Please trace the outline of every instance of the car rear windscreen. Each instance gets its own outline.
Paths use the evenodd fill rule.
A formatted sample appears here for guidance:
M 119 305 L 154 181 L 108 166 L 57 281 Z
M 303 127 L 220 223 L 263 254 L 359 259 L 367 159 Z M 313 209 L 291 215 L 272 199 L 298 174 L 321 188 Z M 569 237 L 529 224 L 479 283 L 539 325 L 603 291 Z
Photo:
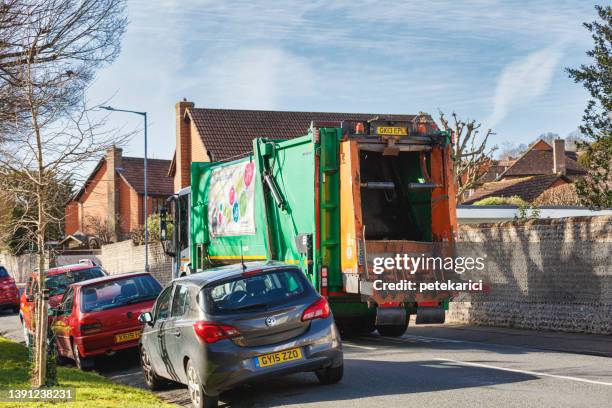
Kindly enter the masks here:
M 162 288 L 158 282 L 150 275 L 140 275 L 100 283 L 86 286 L 81 289 L 81 312 L 87 312 L 100 311 L 156 299 Z
M 265 309 L 269 307 L 296 300 L 313 290 L 299 270 L 280 270 L 227 281 L 214 286 L 205 288 L 204 291 L 209 311 L 214 314 L 231 313 L 243 311 Z
M 45 286 L 50 292 L 50 296 L 62 295 L 71 284 L 100 277 L 105 276 L 104 272 L 98 267 L 93 268 L 76 270 L 49 276 L 45 280 Z
M 8 271 L 4 268 L 5 267 L 0 266 L 0 278 L 5 278 L 9 277 Z

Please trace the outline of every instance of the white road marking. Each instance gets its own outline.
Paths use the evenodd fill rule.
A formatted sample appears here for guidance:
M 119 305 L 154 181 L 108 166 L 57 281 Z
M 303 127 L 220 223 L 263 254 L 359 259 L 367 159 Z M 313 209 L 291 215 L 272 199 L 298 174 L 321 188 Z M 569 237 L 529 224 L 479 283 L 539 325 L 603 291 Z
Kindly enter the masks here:
M 544 373 L 526 370 L 513 369 L 509 368 L 495 366 L 477 363 L 467 362 L 449 359 L 441 358 L 434 358 L 434 360 L 450 362 L 455 364 L 485 368 L 518 373 L 544 377 L 549 377 L 568 380 L 600 385 L 612 386 L 612 383 L 609 383 L 600 381 L 590 380 L 582 378 L 567 376 Z
M 377 348 L 375 347 L 373 347 L 358 345 L 352 343 L 344 342 L 342 344 L 346 346 L 351 347 L 368 350 L 377 350 Z
M 404 334 L 401 338 L 404 339 L 421 341 L 426 342 L 430 342 L 451 343 L 464 343 L 464 341 L 441 338 L 430 337 L 415 335 Z

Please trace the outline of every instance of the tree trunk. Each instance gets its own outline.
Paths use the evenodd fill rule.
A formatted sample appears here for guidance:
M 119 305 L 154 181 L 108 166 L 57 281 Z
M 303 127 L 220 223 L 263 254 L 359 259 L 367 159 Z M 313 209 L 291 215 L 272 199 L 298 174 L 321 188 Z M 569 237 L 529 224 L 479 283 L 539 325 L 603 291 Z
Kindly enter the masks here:
M 36 108 L 31 103 L 32 117 L 32 124 L 36 140 L 38 173 L 36 179 L 36 189 L 38 216 L 36 232 L 38 261 L 38 283 L 39 290 L 37 296 L 37 318 L 35 344 L 35 376 L 33 383 L 34 387 L 42 387 L 46 385 L 47 352 L 47 340 L 48 320 L 47 311 L 48 293 L 45 287 L 45 242 L 46 228 L 45 195 L 46 182 L 44 172 L 43 148 L 41 135 Z M 30 87 L 30 102 L 32 102 L 32 90 Z

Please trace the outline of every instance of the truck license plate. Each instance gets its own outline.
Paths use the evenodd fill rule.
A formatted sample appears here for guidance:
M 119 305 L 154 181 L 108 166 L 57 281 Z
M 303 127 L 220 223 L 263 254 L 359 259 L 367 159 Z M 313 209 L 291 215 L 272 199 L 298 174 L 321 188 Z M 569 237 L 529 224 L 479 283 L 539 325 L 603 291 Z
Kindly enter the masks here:
M 295 348 L 278 352 L 262 355 L 254 358 L 254 361 L 257 368 L 261 368 L 275 365 L 284 363 L 285 362 L 298 360 L 302 359 L 302 352 L 300 348 Z
M 408 128 L 404 127 L 378 127 L 377 130 L 377 134 L 380 135 L 405 136 L 409 135 L 408 134 Z
M 115 342 L 117 343 L 128 342 L 126 341 L 136 340 L 140 338 L 141 332 L 139 331 L 132 331 L 134 332 L 129 332 L 116 335 L 115 338 Z

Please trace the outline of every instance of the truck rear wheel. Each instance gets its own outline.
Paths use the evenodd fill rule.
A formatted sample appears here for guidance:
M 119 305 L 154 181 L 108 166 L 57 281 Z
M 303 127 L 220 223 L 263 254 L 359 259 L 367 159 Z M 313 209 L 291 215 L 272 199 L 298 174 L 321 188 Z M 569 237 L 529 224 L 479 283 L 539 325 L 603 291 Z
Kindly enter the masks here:
M 407 321 L 403 324 L 393 325 L 384 325 L 376 326 L 377 330 L 381 336 L 390 337 L 397 337 L 402 336 L 405 332 L 409 323 Z

